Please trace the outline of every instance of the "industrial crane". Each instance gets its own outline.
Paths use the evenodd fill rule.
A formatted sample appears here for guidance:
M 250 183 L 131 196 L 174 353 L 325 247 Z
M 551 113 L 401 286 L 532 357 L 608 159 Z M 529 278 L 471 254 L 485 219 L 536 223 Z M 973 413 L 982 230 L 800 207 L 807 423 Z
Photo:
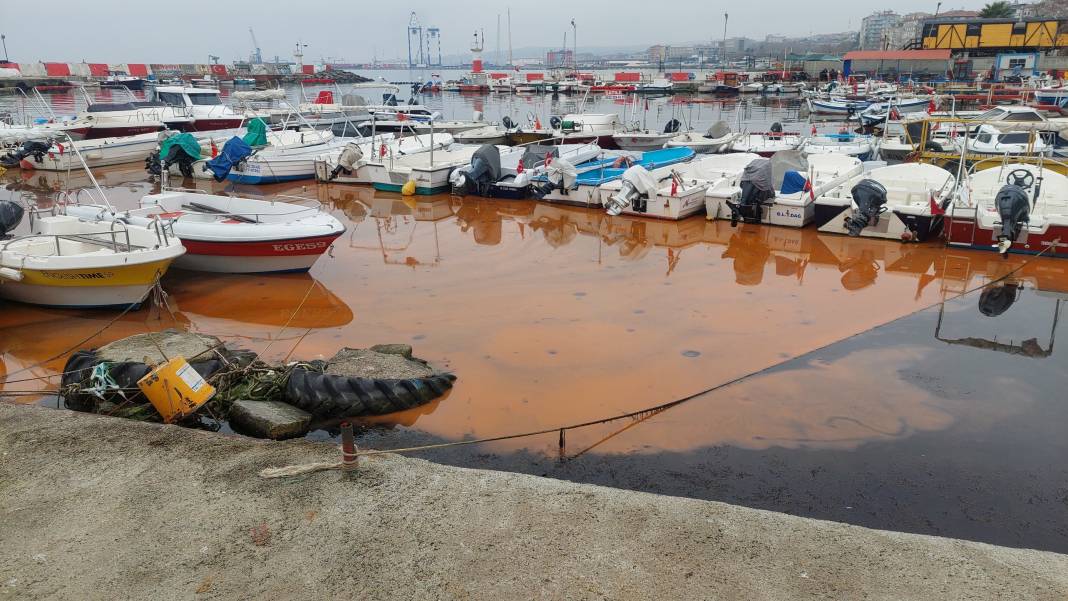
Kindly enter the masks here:
M 250 57 L 250 63 L 255 64 L 262 64 L 262 53 L 252 27 L 249 27 L 249 31 L 252 41 L 253 47 L 253 51 Z

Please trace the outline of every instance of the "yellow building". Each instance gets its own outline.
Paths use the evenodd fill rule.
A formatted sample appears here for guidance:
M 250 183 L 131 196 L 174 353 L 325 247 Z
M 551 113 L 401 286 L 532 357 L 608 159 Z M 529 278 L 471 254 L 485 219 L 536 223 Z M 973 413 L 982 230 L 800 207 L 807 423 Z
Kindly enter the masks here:
M 1068 47 L 1068 20 L 1047 18 L 1019 19 L 983 19 L 944 21 L 931 20 L 924 24 L 922 34 L 922 49 L 973 50 L 1018 50 L 1039 51 Z

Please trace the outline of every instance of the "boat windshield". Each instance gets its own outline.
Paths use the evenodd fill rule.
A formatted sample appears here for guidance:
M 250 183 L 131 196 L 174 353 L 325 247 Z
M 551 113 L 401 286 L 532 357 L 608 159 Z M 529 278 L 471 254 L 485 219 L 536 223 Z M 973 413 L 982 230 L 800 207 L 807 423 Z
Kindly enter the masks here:
M 1002 109 L 996 108 L 987 111 L 979 115 L 976 120 L 981 121 L 988 121 L 1001 120 L 1007 112 Z
M 171 106 L 184 106 L 184 102 L 181 94 L 170 92 L 160 92 L 156 95 L 159 101 Z
M 221 105 L 222 103 L 218 94 L 212 93 L 190 93 L 189 96 L 190 100 L 193 105 Z

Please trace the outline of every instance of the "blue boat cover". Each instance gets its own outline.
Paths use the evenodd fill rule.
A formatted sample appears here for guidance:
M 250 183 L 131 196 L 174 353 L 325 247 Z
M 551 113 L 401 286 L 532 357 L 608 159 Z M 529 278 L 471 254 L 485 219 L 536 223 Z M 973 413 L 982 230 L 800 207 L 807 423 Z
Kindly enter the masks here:
M 206 163 L 207 167 L 212 171 L 214 179 L 220 182 L 227 178 L 232 168 L 239 162 L 252 154 L 252 148 L 240 137 L 234 136 L 225 143 L 220 154 Z
M 804 190 L 808 179 L 803 175 L 796 171 L 787 171 L 784 176 L 784 179 L 781 188 L 781 192 L 783 195 L 796 193 Z

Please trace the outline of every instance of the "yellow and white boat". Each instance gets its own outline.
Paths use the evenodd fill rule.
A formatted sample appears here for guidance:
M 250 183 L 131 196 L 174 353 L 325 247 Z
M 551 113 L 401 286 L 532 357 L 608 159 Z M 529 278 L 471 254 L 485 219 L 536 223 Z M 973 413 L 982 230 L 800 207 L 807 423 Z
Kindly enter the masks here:
M 117 221 L 109 223 L 87 222 L 71 216 L 57 215 L 34 218 L 31 223 L 31 234 L 0 242 L 0 297 L 19 302 L 51 307 L 68 308 L 136 307 L 143 301 L 174 260 L 186 251 L 179 240 L 158 221 L 146 227 L 130 225 Z

